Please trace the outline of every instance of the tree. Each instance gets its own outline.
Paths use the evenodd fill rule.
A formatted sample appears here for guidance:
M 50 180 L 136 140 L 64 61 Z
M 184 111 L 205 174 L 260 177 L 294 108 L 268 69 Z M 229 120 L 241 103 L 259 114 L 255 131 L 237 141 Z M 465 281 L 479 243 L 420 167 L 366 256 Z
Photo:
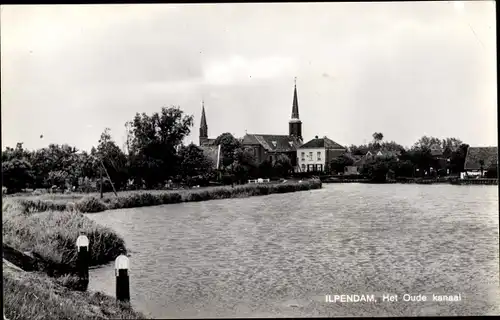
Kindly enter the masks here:
M 361 145 L 357 146 L 353 144 L 348 148 L 348 149 L 350 153 L 351 153 L 354 155 L 359 155 L 364 156 L 370 150 L 369 145 Z
M 209 174 L 212 170 L 214 165 L 211 160 L 205 154 L 201 148 L 191 143 L 187 146 L 183 146 L 179 151 L 180 167 L 180 172 L 183 177 L 190 177 L 201 176 Z
M 273 173 L 278 176 L 280 177 L 284 177 L 291 173 L 293 171 L 293 167 L 290 159 L 287 155 L 281 154 L 280 154 L 275 157 L 274 158 L 272 162 Z
M 438 138 L 424 135 L 414 144 L 414 148 L 425 149 L 430 149 L 432 145 L 437 145 L 441 146 L 442 145 L 442 141 Z
M 125 154 L 112 139 L 109 127 L 105 129 L 99 138 L 97 149 L 92 156 L 96 157 L 98 162 L 97 165 L 99 170 L 104 168 L 100 167 L 103 165 L 116 189 L 120 189 L 124 188 L 128 179 L 127 158 Z M 103 174 L 106 177 L 105 171 Z
M 179 165 L 176 149 L 182 145 L 183 139 L 190 133 L 190 129 L 193 124 L 193 115 L 184 115 L 184 112 L 177 107 L 163 108 L 160 113 L 154 113 L 150 116 L 144 113 L 141 114 L 137 113 L 130 125 L 130 131 L 132 136 L 130 139 L 130 164 L 131 174 L 135 181 L 144 181 L 149 188 L 163 183 L 167 179 L 175 176 Z
M 259 164 L 258 169 L 258 174 L 260 178 L 271 178 L 273 175 L 274 177 L 274 170 L 273 163 L 269 160 L 265 159 L 262 163 Z
M 374 140 L 373 145 L 375 148 L 376 149 L 380 149 L 381 145 L 380 144 L 383 139 L 383 134 L 379 132 L 374 132 L 372 136 Z
M 479 161 L 480 167 L 481 177 L 483 177 L 484 166 L 485 162 L 483 159 L 480 159 Z
M 395 176 L 398 177 L 412 177 L 414 174 L 414 166 L 412 162 L 407 160 L 403 160 L 405 161 L 399 161 L 394 171 L 395 171 Z
M 380 159 L 375 160 L 371 161 L 364 164 L 361 169 L 361 174 L 368 178 L 373 182 L 385 182 L 386 180 L 387 174 L 389 171 L 388 161 Z
M 70 179 L 69 175 L 67 171 L 60 170 L 56 171 L 50 171 L 46 180 L 46 184 L 49 185 L 58 187 L 60 189 L 66 189 L 70 183 Z
M 374 140 L 374 142 L 376 142 L 380 143 L 383 139 L 383 134 L 379 132 L 374 132 L 372 136 Z
M 436 160 L 432 156 L 430 149 L 414 147 L 407 152 L 403 154 L 399 157 L 401 161 L 410 161 L 413 165 L 414 169 L 419 169 L 419 172 L 428 171 L 430 170 L 430 167 L 436 166 Z
M 388 151 L 398 152 L 402 153 L 406 151 L 404 147 L 394 141 L 386 141 L 381 143 L 381 149 Z
M 9 193 L 13 193 L 18 192 L 27 187 L 28 184 L 32 181 L 32 177 L 31 166 L 29 162 L 24 159 L 19 159 L 15 158 L 10 160 L 2 162 L 2 173 L 3 179 L 2 184 L 6 187 Z
M 442 140 L 442 142 L 441 146 L 443 149 L 444 150 L 448 148 L 451 151 L 456 151 L 463 143 L 460 139 L 451 137 L 450 137 Z
M 78 182 L 78 178 L 82 176 L 82 173 L 84 164 L 81 157 L 76 148 L 65 144 L 64 145 L 50 144 L 47 148 L 43 148 L 35 151 L 29 152 L 29 157 L 33 172 L 34 180 L 34 188 L 41 188 L 43 187 L 48 188 L 52 185 L 49 178 L 49 172 L 65 171 L 69 183 L 75 186 Z
M 329 164 L 329 169 L 334 172 L 339 173 L 344 172 L 345 168 L 345 167 L 353 165 L 354 161 L 353 159 L 345 154 L 343 154 L 331 160 Z
M 464 171 L 464 168 L 465 160 L 469 146 L 468 144 L 461 144 L 457 150 L 452 152 L 451 154 L 450 161 L 450 171 L 453 173 L 459 173 Z
M 224 168 L 228 167 L 234 162 L 235 152 L 237 149 L 241 148 L 241 143 L 230 133 L 224 133 L 220 135 L 215 139 L 215 144 L 221 146 L 221 150 L 222 160 L 221 158 L 222 167 Z
M 252 176 L 256 177 L 258 174 L 257 166 L 254 155 L 252 149 L 240 147 L 234 150 L 233 157 L 233 162 L 230 166 L 230 170 L 234 173 L 237 179 L 241 182 L 243 182 Z

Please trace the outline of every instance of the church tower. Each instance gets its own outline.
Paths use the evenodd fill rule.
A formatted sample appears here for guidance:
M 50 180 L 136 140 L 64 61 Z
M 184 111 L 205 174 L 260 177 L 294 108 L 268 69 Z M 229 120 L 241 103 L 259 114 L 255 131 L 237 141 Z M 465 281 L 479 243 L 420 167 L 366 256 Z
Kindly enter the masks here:
M 291 118 L 289 122 L 289 136 L 292 136 L 302 141 L 302 123 L 299 117 L 298 101 L 297 94 L 296 79 L 295 77 L 294 92 L 292 108 L 292 114 Z
M 202 111 L 200 127 L 199 132 L 199 145 L 202 146 L 208 142 L 208 127 L 207 125 L 205 112 L 204 105 L 204 101 L 202 101 Z

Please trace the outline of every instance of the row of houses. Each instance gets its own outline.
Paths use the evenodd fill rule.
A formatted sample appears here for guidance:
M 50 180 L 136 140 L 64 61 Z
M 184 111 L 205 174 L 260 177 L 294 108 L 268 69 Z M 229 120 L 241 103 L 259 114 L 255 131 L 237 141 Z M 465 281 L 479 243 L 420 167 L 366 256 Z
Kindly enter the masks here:
M 361 156 L 355 156 L 349 153 L 347 148 L 325 136 L 321 138 L 317 136 L 304 143 L 302 135 L 302 122 L 299 116 L 299 109 L 296 83 L 294 87 L 291 117 L 288 122 L 289 131 L 287 135 L 267 134 L 256 134 L 246 133 L 244 137 L 240 139 L 241 144 L 252 153 L 257 163 L 261 163 L 266 160 L 271 161 L 282 154 L 289 157 L 296 172 L 326 172 L 332 160 L 342 155 L 352 157 L 353 165 L 345 168 L 345 174 L 357 174 L 365 162 L 373 158 L 382 157 L 399 159 L 400 153 L 386 150 L 372 150 Z M 487 168 L 497 164 L 497 147 L 471 147 L 468 152 L 464 168 L 473 175 L 482 168 Z M 208 137 L 208 128 L 204 103 L 202 101 L 202 113 L 200 126 L 199 143 L 203 150 L 217 165 L 220 159 L 219 155 L 220 149 L 215 143 L 215 139 Z M 430 147 L 432 156 L 444 163 L 448 160 L 439 145 L 434 145 Z

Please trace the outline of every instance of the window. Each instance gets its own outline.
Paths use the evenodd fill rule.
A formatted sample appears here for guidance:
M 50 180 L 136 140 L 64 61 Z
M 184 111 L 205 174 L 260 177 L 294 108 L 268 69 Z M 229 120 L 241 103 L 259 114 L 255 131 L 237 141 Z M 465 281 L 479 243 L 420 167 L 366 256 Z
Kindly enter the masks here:
M 313 152 L 309 152 L 309 160 L 311 160 L 312 162 L 313 158 Z
M 301 168 L 302 166 L 302 171 L 305 171 L 306 167 L 305 168 L 305 164 L 302 164 Z
M 321 160 L 321 152 L 317 152 L 317 160 Z
M 305 152 L 301 152 L 301 160 L 304 161 L 305 161 Z
M 323 166 L 324 165 L 320 164 L 318 166 L 318 171 L 322 172 L 323 170 Z

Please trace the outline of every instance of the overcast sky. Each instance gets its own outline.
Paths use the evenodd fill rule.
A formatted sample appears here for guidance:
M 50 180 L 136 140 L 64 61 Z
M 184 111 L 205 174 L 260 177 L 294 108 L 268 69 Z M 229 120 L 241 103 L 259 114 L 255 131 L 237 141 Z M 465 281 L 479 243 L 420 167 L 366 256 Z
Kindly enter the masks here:
M 136 112 L 151 114 L 165 106 L 175 105 L 195 116 L 194 127 L 186 142 L 198 142 L 201 102 L 204 98 L 210 138 L 226 131 L 240 137 L 247 133 L 287 134 L 291 113 L 294 77 L 297 77 L 299 108 L 305 140 L 324 135 L 343 145 L 370 142 L 373 131 L 383 132 L 385 140 L 394 140 L 406 146 L 412 145 L 420 136 L 457 137 L 474 146 L 497 145 L 497 110 L 495 5 L 494 1 L 460 2 L 322 3 L 169 5 L 157 4 L 42 6 L 1 6 L 1 88 L 2 146 L 13 146 L 20 141 L 29 149 L 43 147 L 51 143 L 67 143 L 88 150 L 95 144 L 105 127 L 109 127 L 115 140 L 122 147 L 125 136 L 124 122 L 132 119 Z

